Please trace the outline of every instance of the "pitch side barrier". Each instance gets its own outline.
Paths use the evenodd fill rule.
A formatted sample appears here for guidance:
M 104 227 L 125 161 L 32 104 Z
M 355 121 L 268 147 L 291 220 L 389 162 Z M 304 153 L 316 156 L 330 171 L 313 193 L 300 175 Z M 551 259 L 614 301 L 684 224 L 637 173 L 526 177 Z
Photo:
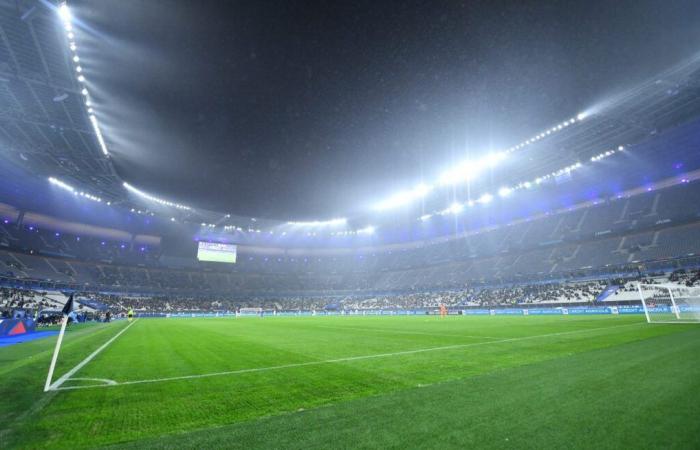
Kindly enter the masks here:
M 492 309 L 472 309 L 460 311 L 465 315 L 518 315 L 522 316 L 537 315 L 613 315 L 636 314 L 644 314 L 644 310 L 642 306 L 611 306 L 607 307 L 597 307 L 543 308 L 514 308 Z M 656 306 L 652 311 L 660 313 L 671 313 L 671 308 L 667 306 Z M 700 312 L 700 307 L 693 306 L 681 307 L 681 312 Z
M 277 317 L 303 317 L 326 316 L 406 316 L 439 315 L 439 311 L 430 309 L 402 309 L 400 310 L 357 310 L 335 311 L 266 311 L 262 314 L 257 313 L 239 314 L 232 312 L 189 312 L 167 313 L 152 312 L 146 313 L 136 313 L 137 318 L 217 318 L 228 317 L 232 318 Z M 452 309 L 448 311 L 448 315 L 483 316 L 528 316 L 575 315 L 611 315 L 644 314 L 643 306 L 627 305 L 625 306 L 562 307 L 550 308 L 546 307 L 528 308 Z M 657 305 L 648 311 L 658 313 L 668 313 L 672 312 L 670 307 L 665 305 Z M 692 306 L 684 305 L 679 307 L 681 312 L 700 312 L 700 306 Z

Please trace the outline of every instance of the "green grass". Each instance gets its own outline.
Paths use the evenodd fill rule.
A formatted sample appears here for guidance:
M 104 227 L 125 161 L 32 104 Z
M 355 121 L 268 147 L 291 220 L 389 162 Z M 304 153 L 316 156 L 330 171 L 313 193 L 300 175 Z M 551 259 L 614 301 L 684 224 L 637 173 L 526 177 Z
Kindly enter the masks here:
M 700 325 L 647 325 L 638 316 L 484 317 L 451 316 L 445 319 L 419 316 L 411 317 L 338 317 L 214 319 L 140 319 L 73 377 L 108 379 L 124 384 L 106 387 L 85 387 L 98 381 L 72 380 L 62 386 L 82 389 L 41 392 L 55 337 L 0 349 L 0 448 L 73 448 L 111 446 L 131 448 L 253 448 L 420 447 L 499 448 L 696 448 L 700 447 Z M 65 373 L 126 326 L 127 322 L 76 328 L 67 334 L 55 378 Z M 204 377 L 167 380 L 196 374 Z

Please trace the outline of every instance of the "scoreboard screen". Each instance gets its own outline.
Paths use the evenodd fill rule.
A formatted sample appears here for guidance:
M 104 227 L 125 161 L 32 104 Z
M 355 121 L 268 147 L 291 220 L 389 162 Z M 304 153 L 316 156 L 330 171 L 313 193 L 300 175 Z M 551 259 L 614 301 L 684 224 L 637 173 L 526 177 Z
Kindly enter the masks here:
M 236 245 L 211 242 L 204 242 L 200 241 L 198 245 L 197 259 L 200 261 L 206 261 L 228 263 L 236 263 L 237 251 Z

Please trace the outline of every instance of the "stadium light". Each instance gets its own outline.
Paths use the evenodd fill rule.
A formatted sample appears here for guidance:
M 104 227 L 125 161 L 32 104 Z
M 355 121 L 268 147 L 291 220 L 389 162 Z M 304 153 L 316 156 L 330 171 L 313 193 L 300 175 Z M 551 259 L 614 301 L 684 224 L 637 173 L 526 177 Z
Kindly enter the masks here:
M 329 220 L 321 221 L 288 221 L 287 224 L 289 225 L 305 227 L 312 227 L 333 226 L 337 226 L 344 225 L 348 222 L 346 218 L 334 218 Z
M 74 188 L 66 183 L 53 177 L 49 177 L 48 180 L 50 183 L 63 189 L 72 193 L 75 193 L 75 188 Z
M 410 203 L 415 200 L 425 197 L 433 188 L 433 186 L 421 183 L 411 190 L 402 191 L 383 201 L 375 205 L 374 209 L 378 211 L 382 211 L 399 207 Z
M 70 24 L 72 19 L 70 10 L 67 4 L 66 3 L 62 3 L 59 7 L 58 9 L 58 13 L 64 24 Z
M 69 192 L 76 196 L 79 196 L 95 202 L 101 203 L 102 199 L 99 197 L 83 191 L 79 191 L 72 186 L 54 177 L 49 177 L 48 180 L 51 184 Z M 108 204 L 112 204 L 109 201 Z
M 449 206 L 441 211 L 440 211 L 436 214 L 438 214 L 443 216 L 452 214 L 456 215 L 460 213 L 464 210 L 465 204 L 455 201 Z
M 99 126 L 98 121 L 95 115 L 90 115 L 89 117 L 92 124 L 100 147 L 104 155 L 108 157 L 109 153 L 105 143 Z
M 147 200 L 149 200 L 164 206 L 174 207 L 174 208 L 188 211 L 192 209 L 188 206 L 166 200 L 160 198 L 149 194 L 134 187 L 127 182 L 123 182 L 123 186 L 129 191 Z
M 504 198 L 509 196 L 512 192 L 514 190 L 508 187 L 501 187 L 498 192 L 499 196 Z
M 83 69 L 79 64 L 80 58 L 77 52 L 77 46 L 74 41 L 75 36 L 72 30 L 72 15 L 69 8 L 65 2 L 58 7 L 58 14 L 63 23 L 66 30 L 69 48 L 73 53 L 72 61 L 75 63 L 75 69 L 77 73 L 77 80 L 81 83 L 85 83 L 86 79 L 82 74 Z M 106 156 L 110 156 L 97 119 L 94 114 L 94 110 L 91 108 L 92 104 L 90 100 L 90 94 L 87 88 L 83 87 L 80 92 L 85 98 L 85 105 L 89 114 L 89 118 L 98 141 L 99 146 L 102 152 Z
M 464 161 L 454 168 L 445 172 L 440 176 L 439 183 L 444 186 L 457 184 L 463 182 L 469 181 L 475 178 L 486 169 L 494 167 L 508 156 L 506 152 L 499 152 L 497 153 L 491 153 L 475 161 Z
M 486 204 L 490 203 L 493 199 L 493 197 L 491 194 L 485 193 L 487 194 L 483 194 L 478 200 L 478 202 L 485 204 Z
M 576 116 L 557 124 L 546 130 L 507 149 L 501 151 L 491 153 L 484 157 L 475 161 L 465 161 L 459 164 L 455 167 L 441 174 L 438 178 L 437 185 L 444 186 L 453 185 L 471 180 L 475 178 L 486 169 L 494 167 L 508 156 L 509 154 L 533 144 L 578 122 L 585 119 L 589 114 L 582 112 Z M 375 206 L 375 210 L 382 210 L 404 205 L 418 198 L 425 197 L 433 187 L 428 185 L 426 190 L 417 189 L 401 192 L 380 203 Z
M 354 234 L 359 235 L 364 234 L 371 235 L 375 233 L 376 229 L 374 226 L 370 225 L 363 228 L 357 230 L 353 232 L 351 231 L 347 233 L 351 235 Z

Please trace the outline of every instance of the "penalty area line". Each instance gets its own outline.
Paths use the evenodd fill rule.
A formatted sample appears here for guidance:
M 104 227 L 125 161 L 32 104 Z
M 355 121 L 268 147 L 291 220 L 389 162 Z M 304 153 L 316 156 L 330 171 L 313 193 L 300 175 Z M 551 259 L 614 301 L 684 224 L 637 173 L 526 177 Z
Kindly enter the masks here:
M 53 383 L 50 386 L 48 390 L 60 390 L 62 385 L 76 373 L 92 360 L 127 330 L 138 321 L 138 318 L 121 330 L 114 336 L 97 349 L 82 361 Z M 114 384 L 106 384 L 110 386 Z
M 356 361 L 407 355 L 438 351 L 458 349 L 535 339 L 560 336 L 604 330 L 613 330 L 626 327 L 642 325 L 646 322 L 637 323 L 607 327 L 592 328 L 530 336 L 526 336 L 472 343 L 451 345 L 394 352 L 338 358 L 323 360 L 264 367 L 243 369 L 229 371 L 150 379 L 116 382 L 114 384 L 74 386 L 56 387 L 55 390 L 71 390 L 101 388 L 120 386 L 166 382 L 205 378 L 270 371 L 321 365 Z

